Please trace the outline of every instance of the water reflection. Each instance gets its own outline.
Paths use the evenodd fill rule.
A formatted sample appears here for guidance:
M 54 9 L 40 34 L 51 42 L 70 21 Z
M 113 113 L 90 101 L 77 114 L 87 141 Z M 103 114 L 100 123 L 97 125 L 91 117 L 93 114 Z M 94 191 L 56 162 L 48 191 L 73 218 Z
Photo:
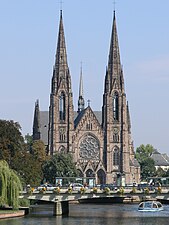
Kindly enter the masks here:
M 108 205 L 104 205 L 70 204 L 70 210 L 69 217 L 64 217 L 60 216 L 58 217 L 53 217 L 53 205 L 46 205 L 36 206 L 32 209 L 31 214 L 25 217 L 21 218 L 2 220 L 0 220 L 0 225 L 90 225 L 132 225 L 150 225 L 154 224 L 159 225 L 168 225 L 169 206 L 167 205 L 164 206 L 164 211 L 158 212 L 137 212 L 137 205 L 133 204 L 134 205 L 124 205 L 120 204 Z

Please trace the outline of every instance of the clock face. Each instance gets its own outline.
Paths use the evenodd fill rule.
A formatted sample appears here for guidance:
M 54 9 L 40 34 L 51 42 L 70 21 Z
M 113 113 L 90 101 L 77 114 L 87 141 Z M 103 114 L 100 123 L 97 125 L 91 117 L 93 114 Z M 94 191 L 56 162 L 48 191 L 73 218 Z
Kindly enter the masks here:
M 113 132 L 114 130 L 114 133 L 118 133 L 119 129 L 118 131 L 118 128 L 114 128 Z

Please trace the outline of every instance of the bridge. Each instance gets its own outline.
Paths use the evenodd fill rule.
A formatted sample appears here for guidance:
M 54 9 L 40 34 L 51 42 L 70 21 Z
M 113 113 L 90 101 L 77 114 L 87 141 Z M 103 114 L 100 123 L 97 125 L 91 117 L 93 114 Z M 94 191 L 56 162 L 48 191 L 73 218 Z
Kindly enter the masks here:
M 119 202 L 125 202 L 126 200 L 133 201 L 140 201 L 148 199 L 164 200 L 169 202 L 169 191 L 166 189 L 162 190 L 159 194 L 156 190 L 145 193 L 145 191 L 138 191 L 138 189 L 135 193 L 130 189 L 124 189 L 124 190 L 123 194 L 118 191 L 111 191 L 107 192 L 107 193 L 101 190 L 97 190 L 97 193 L 94 193 L 92 189 L 87 189 L 85 192 L 73 191 L 69 194 L 68 190 L 61 189 L 59 193 L 55 193 L 54 191 L 46 191 L 42 193 L 38 191 L 34 191 L 31 193 L 29 193 L 25 191 L 21 192 L 19 197 L 22 198 L 26 198 L 30 200 L 39 200 L 49 202 L 54 202 L 53 215 L 57 216 L 70 213 L 69 212 L 69 201 L 85 200 L 86 199 L 94 200 L 100 198 L 98 199 L 103 199 L 107 198 L 112 199 L 112 204 L 114 199 L 115 199 Z

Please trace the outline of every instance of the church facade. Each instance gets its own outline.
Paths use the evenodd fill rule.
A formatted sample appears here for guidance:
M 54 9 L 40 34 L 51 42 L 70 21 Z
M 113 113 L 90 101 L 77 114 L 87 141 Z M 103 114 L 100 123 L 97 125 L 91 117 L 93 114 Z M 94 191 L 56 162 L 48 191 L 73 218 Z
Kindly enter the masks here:
M 35 105 L 33 128 L 33 139 L 36 140 L 42 139 L 47 147 L 48 154 L 53 155 L 58 152 L 68 153 L 72 154 L 74 161 L 81 177 L 95 177 L 97 184 L 112 183 L 117 185 L 138 183 L 140 179 L 140 167 L 135 157 L 134 148 L 131 133 L 131 125 L 129 109 L 124 86 L 124 81 L 123 72 L 120 59 L 120 55 L 116 23 L 116 17 L 114 12 L 113 24 L 108 62 L 104 83 L 104 87 L 102 111 L 93 111 L 89 104 L 85 109 L 85 103 L 83 93 L 82 72 L 81 72 L 79 89 L 78 112 L 74 111 L 72 87 L 71 84 L 71 77 L 68 65 L 62 13 L 61 11 L 57 46 L 51 86 L 50 101 L 49 111 L 40 111 L 38 100 Z

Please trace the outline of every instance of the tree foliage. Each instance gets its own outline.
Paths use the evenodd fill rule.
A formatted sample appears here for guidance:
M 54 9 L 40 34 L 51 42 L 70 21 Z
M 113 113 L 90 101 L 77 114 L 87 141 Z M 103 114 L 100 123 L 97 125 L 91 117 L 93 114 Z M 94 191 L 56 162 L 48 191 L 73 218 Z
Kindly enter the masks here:
M 34 158 L 38 160 L 40 162 L 42 162 L 47 159 L 46 151 L 45 146 L 43 142 L 44 141 L 38 140 L 34 141 L 33 141 L 30 153 L 34 156 Z
M 166 176 L 168 171 L 167 172 L 165 171 L 160 167 L 156 170 L 156 176 L 159 177 L 165 177 Z
M 3 160 L 0 160 L 0 198 L 0 205 L 7 205 L 11 206 L 15 209 L 17 209 L 19 206 L 19 191 L 23 189 L 22 188 L 21 182 L 19 178 L 14 170 L 10 169 L 7 162 Z
M 40 184 L 43 179 L 42 164 L 47 158 L 45 148 L 45 146 L 42 141 L 38 140 L 40 141 L 33 141 L 35 142 L 31 143 L 31 147 L 27 145 L 29 145 L 28 143 L 25 148 L 25 150 L 19 152 L 13 157 L 12 166 L 18 173 L 19 174 L 24 185 L 30 184 L 32 186 L 36 186 Z M 31 151 L 26 151 L 26 149 L 31 149 Z
M 156 169 L 155 168 L 155 163 L 153 159 L 151 157 L 152 152 L 153 154 L 154 149 L 152 145 L 148 144 L 146 146 L 142 144 L 142 145 L 139 146 L 136 150 L 136 158 L 140 164 L 141 170 L 141 177 L 142 179 L 146 179 L 148 177 L 154 176 L 155 174 Z
M 25 143 L 23 137 L 20 131 L 21 129 L 20 125 L 17 123 L 12 121 L 0 120 L 0 160 L 4 160 L 8 163 L 10 168 L 15 170 L 18 174 L 24 186 L 24 184 L 29 184 L 33 186 L 35 185 L 39 185 L 43 178 L 42 165 L 42 164 L 47 158 L 45 148 L 45 146 L 43 142 L 39 140 L 37 141 L 33 141 L 32 136 L 28 134 L 25 137 Z
M 21 128 L 19 124 L 13 121 L 0 120 L 0 159 L 2 159 L 8 162 L 9 166 L 11 162 L 11 161 L 15 154 L 17 152 L 23 149 L 24 145 L 24 139 L 20 132 Z
M 43 164 L 42 169 L 44 174 L 44 178 L 49 182 L 53 184 L 55 183 L 56 176 L 57 177 L 76 177 L 78 174 L 78 172 L 74 163 L 71 155 L 70 154 L 58 153 L 57 153 L 48 160 Z

